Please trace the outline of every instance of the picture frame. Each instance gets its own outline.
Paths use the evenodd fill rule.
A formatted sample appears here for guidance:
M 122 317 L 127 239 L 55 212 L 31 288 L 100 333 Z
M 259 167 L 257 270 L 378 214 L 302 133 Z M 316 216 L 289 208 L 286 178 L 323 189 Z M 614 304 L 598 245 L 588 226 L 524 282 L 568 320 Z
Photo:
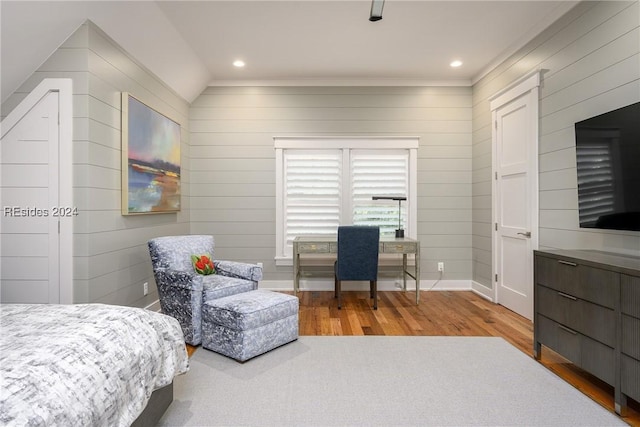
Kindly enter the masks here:
M 121 131 L 122 143 L 122 215 L 136 215 L 179 212 L 181 207 L 180 194 L 181 161 L 180 157 L 181 139 L 181 124 L 141 101 L 127 92 L 122 92 L 122 127 Z

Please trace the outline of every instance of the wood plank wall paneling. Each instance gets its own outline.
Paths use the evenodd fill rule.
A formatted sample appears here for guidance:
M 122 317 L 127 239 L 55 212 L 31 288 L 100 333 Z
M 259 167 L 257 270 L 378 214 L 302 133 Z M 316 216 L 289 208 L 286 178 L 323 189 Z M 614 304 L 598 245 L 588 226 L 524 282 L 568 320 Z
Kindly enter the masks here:
M 51 56 L 2 106 L 3 116 L 15 106 L 45 77 L 69 77 L 73 79 L 74 101 L 74 145 L 73 149 L 74 201 L 80 212 L 74 223 L 74 302 L 98 302 L 143 307 L 158 299 L 146 244 L 149 238 L 161 235 L 189 234 L 189 107 L 187 103 L 136 61 L 95 25 L 87 21 L 58 48 Z M 151 215 L 136 217 L 121 216 L 121 172 L 120 95 L 125 90 L 182 124 L 182 212 L 174 214 Z M 150 283 L 150 295 L 143 296 L 143 282 Z
M 264 262 L 264 280 L 290 279 L 291 267 L 276 267 L 274 262 L 275 250 L 275 152 L 273 148 L 273 137 L 289 135 L 302 136 L 419 136 L 418 165 L 418 236 L 423 245 L 422 279 L 437 279 L 437 261 L 446 262 L 444 280 L 471 279 L 471 164 L 472 160 L 471 129 L 471 87 L 209 87 L 192 104 L 190 109 L 191 153 L 191 232 L 216 235 L 216 257 L 251 262 Z
M 617 252 L 640 252 L 640 236 L 633 232 L 581 230 L 578 225 L 577 184 L 575 162 L 574 122 L 639 101 L 640 96 L 640 12 L 638 2 L 584 2 L 579 4 L 496 68 L 473 85 L 473 280 L 491 288 L 491 117 L 488 98 L 531 70 L 542 69 L 540 104 L 539 178 L 540 226 L 540 248 L 580 248 L 605 250 Z
M 169 234 L 187 234 L 189 230 L 189 210 L 188 103 L 177 95 L 155 76 L 133 59 L 95 25 L 87 22 L 89 57 L 89 120 L 97 126 L 89 129 L 88 148 L 89 160 L 85 166 L 88 181 L 75 183 L 78 188 L 86 188 L 86 194 L 78 200 L 79 204 L 86 203 L 86 213 L 85 228 L 76 232 L 82 233 L 87 245 L 83 255 L 87 265 L 84 275 L 77 274 L 76 279 L 86 283 L 88 301 L 144 306 L 157 299 L 146 242 L 149 238 Z M 175 214 L 151 215 L 139 217 L 126 217 L 121 215 L 121 183 L 120 94 L 124 90 L 180 123 L 182 143 L 182 212 Z M 150 282 L 150 295 L 143 296 L 143 282 Z M 96 158 L 102 159 L 96 164 L 90 160 Z M 105 139 L 105 127 L 109 130 Z M 105 267 L 95 268 L 100 263 Z

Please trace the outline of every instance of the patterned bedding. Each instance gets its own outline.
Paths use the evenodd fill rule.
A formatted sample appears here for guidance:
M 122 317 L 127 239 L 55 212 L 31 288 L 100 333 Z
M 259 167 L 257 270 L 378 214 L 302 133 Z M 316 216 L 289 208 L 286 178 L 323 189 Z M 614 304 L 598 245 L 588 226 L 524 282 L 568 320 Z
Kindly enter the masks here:
M 99 304 L 67 305 L 0 305 L 0 425 L 17 426 L 129 426 L 143 411 L 152 392 L 171 383 L 174 377 L 188 371 L 188 360 L 182 331 L 177 321 L 170 317 L 143 309 Z

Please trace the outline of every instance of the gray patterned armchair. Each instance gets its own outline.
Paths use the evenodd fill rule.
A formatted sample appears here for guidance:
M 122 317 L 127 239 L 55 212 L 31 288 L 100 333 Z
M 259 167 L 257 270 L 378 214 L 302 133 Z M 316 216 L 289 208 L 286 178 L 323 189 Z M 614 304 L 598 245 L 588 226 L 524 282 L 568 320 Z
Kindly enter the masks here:
M 149 240 L 148 244 L 161 307 L 164 313 L 177 319 L 182 327 L 186 343 L 198 346 L 202 341 L 202 302 L 257 289 L 258 281 L 262 279 L 262 268 L 256 265 L 230 261 L 216 260 L 214 254 L 214 237 L 205 235 L 185 235 L 160 237 Z M 191 255 L 209 254 L 214 262 L 217 273 L 210 275 L 197 274 L 191 260 Z

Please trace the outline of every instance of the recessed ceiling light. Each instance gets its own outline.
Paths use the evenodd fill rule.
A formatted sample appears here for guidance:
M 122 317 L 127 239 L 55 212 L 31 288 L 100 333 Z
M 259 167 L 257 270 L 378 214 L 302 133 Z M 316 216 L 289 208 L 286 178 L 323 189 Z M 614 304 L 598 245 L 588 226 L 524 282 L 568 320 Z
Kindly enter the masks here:
M 461 66 L 462 65 L 462 61 L 458 60 L 455 60 L 450 63 L 450 65 L 451 67 L 456 68 Z
M 245 66 L 245 62 L 241 60 L 237 60 L 233 62 L 233 64 L 234 66 L 240 68 Z

